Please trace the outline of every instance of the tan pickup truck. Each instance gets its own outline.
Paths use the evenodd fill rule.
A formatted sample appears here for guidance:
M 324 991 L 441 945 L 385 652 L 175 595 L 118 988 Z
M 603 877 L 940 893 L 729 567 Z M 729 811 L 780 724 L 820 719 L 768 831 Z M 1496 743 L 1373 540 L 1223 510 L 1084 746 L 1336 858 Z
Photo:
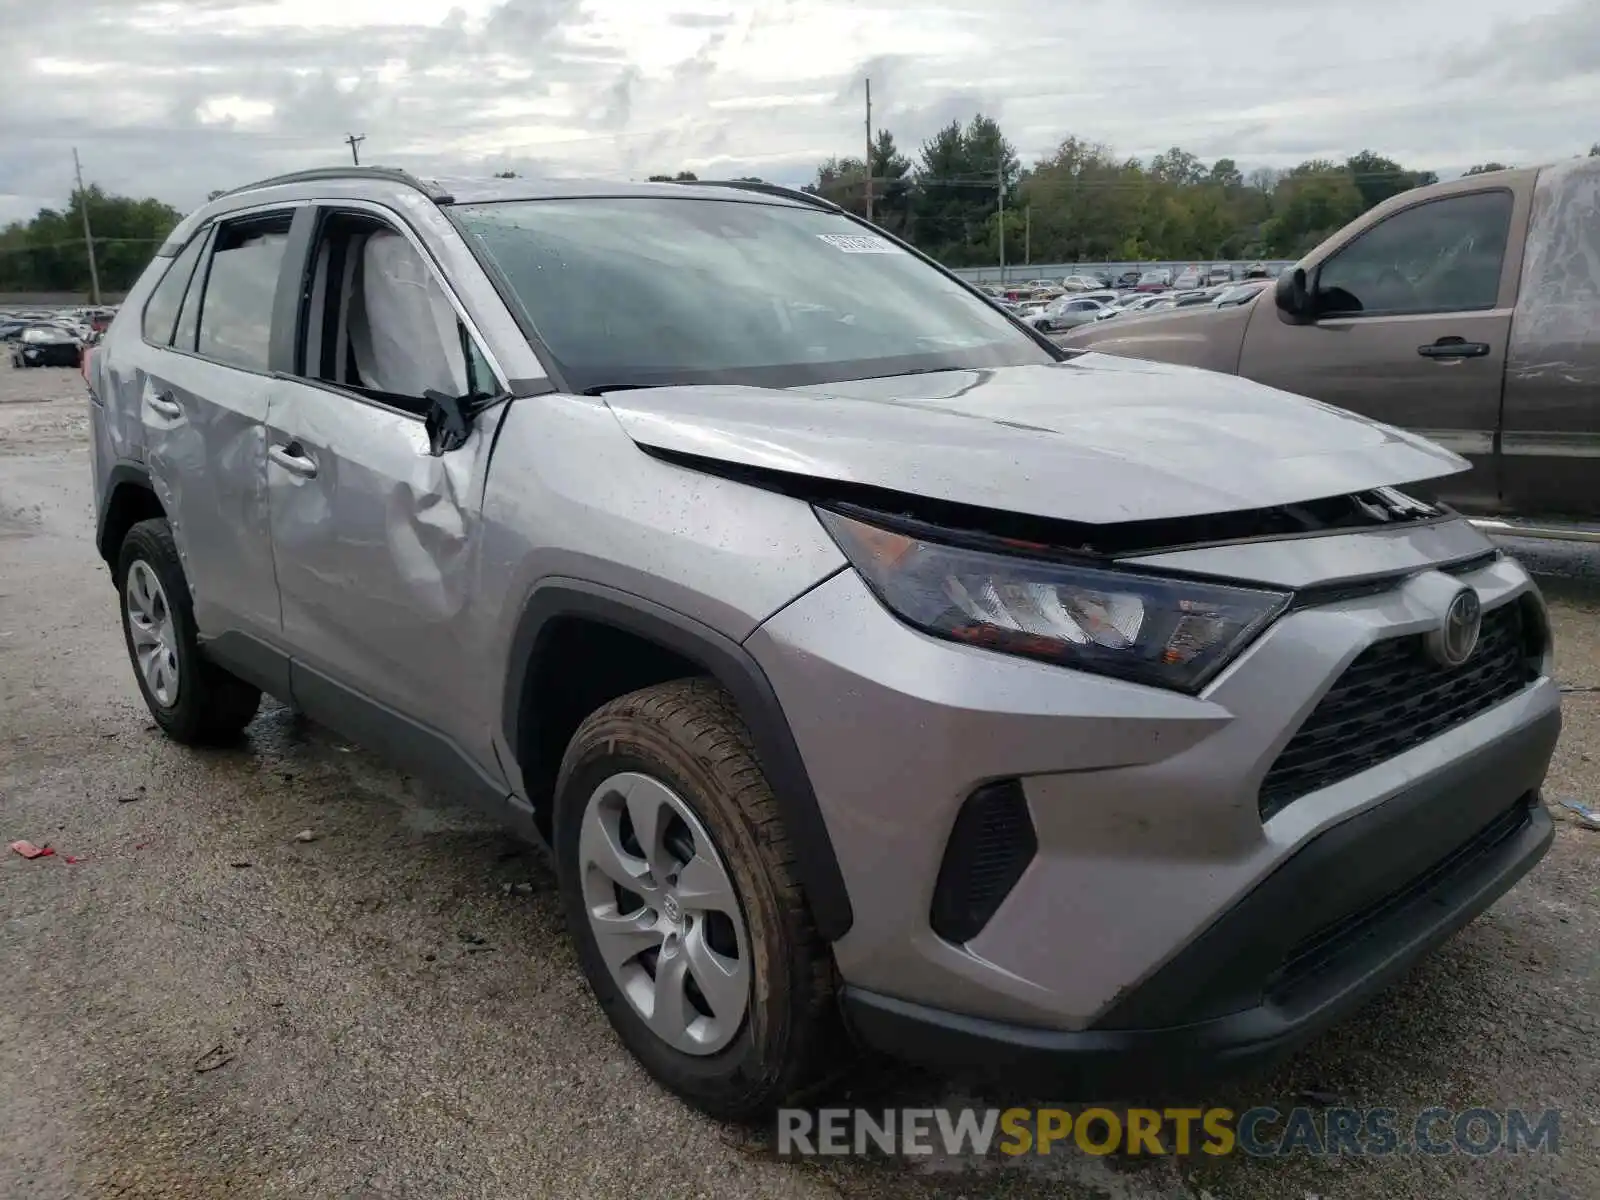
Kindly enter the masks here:
M 1251 302 L 1231 308 L 1198 307 L 1119 317 L 1080 328 L 1058 339 L 1063 346 L 1189 365 L 1240 375 L 1418 432 L 1470 459 L 1474 470 L 1442 480 L 1438 497 L 1471 514 L 1600 522 L 1600 156 L 1550 166 L 1483 174 L 1406 192 L 1387 200 L 1326 240 Z

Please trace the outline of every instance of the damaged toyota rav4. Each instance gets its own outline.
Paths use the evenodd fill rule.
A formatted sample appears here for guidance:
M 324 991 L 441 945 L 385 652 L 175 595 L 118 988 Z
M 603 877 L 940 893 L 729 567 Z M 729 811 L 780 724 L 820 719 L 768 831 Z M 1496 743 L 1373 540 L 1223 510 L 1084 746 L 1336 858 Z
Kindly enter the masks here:
M 1561 724 L 1545 606 L 1525 571 L 1423 488 L 1466 464 L 1414 435 L 1231 376 L 1057 349 L 913 249 L 816 198 L 766 186 L 438 180 L 358 167 L 281 177 L 223 195 L 183 221 L 140 281 L 89 364 L 99 551 L 110 566 L 135 676 L 157 723 L 182 743 L 237 736 L 266 693 L 500 817 L 551 851 L 580 964 L 623 1044 L 666 1086 L 714 1114 L 753 1116 L 828 1078 L 859 1044 L 951 1072 L 990 1071 L 1092 1096 L 1145 1093 L 1273 1058 L 1352 1010 L 1497 899 L 1541 858 L 1553 833 L 1539 793 Z

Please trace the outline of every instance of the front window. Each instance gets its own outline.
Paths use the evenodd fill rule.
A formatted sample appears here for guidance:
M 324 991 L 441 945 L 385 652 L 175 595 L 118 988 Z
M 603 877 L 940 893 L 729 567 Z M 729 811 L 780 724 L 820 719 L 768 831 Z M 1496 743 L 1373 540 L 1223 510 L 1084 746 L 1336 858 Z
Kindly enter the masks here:
M 1055 356 L 1009 322 L 1007 316 L 901 248 L 836 213 L 784 204 L 729 199 L 630 197 L 501 202 L 456 207 L 449 211 L 497 268 L 572 390 L 725 382 L 780 387 L 937 370 L 988 368 L 1052 362 Z
M 1493 308 L 1497 301 L 1513 205 L 1511 192 L 1498 190 L 1440 198 L 1397 213 L 1372 227 L 1323 263 L 1316 276 L 1316 304 L 1321 315 L 1392 315 L 1473 311 Z

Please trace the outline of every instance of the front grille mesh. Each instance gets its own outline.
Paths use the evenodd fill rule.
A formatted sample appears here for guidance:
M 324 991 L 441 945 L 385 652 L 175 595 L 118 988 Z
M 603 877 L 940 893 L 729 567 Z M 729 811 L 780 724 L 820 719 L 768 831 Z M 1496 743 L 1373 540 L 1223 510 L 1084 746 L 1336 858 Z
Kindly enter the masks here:
M 1458 668 L 1441 668 L 1426 654 L 1423 636 L 1413 635 L 1378 642 L 1355 659 L 1276 759 L 1259 789 L 1259 808 L 1264 821 L 1300 797 L 1354 775 L 1445 732 L 1519 692 L 1536 677 L 1533 640 L 1523 604 L 1515 601 L 1484 612 L 1479 643 L 1472 656 Z

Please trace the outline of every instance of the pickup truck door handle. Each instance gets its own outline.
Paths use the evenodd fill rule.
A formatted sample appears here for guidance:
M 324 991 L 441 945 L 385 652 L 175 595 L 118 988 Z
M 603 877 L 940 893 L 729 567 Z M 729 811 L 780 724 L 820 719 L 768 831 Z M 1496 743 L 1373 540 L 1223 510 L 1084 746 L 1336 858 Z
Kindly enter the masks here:
M 297 441 L 292 441 L 284 445 L 273 446 L 267 451 L 270 460 L 291 473 L 304 478 L 314 478 L 317 473 L 317 464 L 304 450 Z
M 147 402 L 153 411 L 168 418 L 178 418 L 183 415 L 183 411 L 170 392 L 164 391 L 147 396 Z
M 1489 355 L 1491 348 L 1489 344 L 1480 342 L 1469 342 L 1459 337 L 1441 337 L 1433 343 L 1419 346 L 1417 352 L 1424 357 L 1444 360 L 1483 357 Z

